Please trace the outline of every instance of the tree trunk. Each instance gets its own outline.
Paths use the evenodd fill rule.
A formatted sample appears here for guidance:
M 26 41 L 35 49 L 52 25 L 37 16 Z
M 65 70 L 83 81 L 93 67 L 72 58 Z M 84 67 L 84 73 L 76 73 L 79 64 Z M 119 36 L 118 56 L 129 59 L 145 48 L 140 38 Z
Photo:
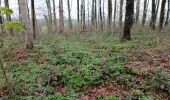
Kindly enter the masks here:
M 108 0 L 108 33 L 111 34 L 112 32 L 111 33 L 112 29 L 112 0 Z
M 104 25 L 105 27 L 105 2 L 104 1 L 106 0 L 103 0 L 103 29 L 105 29 Z
M 31 0 L 31 11 L 32 15 L 31 13 L 32 17 L 32 21 L 33 33 L 33 37 L 35 40 L 36 36 L 36 26 L 35 19 L 36 21 L 35 16 L 36 16 L 35 13 L 35 9 L 34 0 Z
M 161 11 L 160 17 L 159 28 L 160 32 L 161 31 L 163 27 L 164 18 L 165 14 L 165 8 L 166 0 L 162 0 Z
M 156 17 L 156 11 L 155 0 L 152 0 L 152 11 L 151 20 L 151 24 L 150 22 L 151 29 L 155 30 Z
M 149 2 L 148 0 L 144 0 L 144 8 L 143 12 L 142 25 L 143 27 L 145 25 L 147 14 L 147 9 Z
M 64 21 L 63 8 L 63 0 L 59 0 L 59 32 L 61 35 L 64 31 Z
M 136 7 L 136 23 L 140 22 L 139 21 L 139 16 L 140 4 L 140 0 L 137 0 Z
M 48 24 L 49 28 L 48 31 L 49 29 L 48 34 L 49 34 L 53 33 L 53 29 L 52 18 L 51 5 L 50 0 L 46 0 L 47 7 L 48 13 L 48 21 L 49 19 Z
M 79 0 L 77 0 L 77 20 L 78 32 L 80 29 L 80 17 L 79 14 L 80 16 L 79 11 L 80 13 L 79 8 Z
M 90 10 L 89 6 L 90 4 L 89 0 L 88 0 L 87 9 L 88 13 L 87 11 L 88 15 L 87 14 L 88 17 L 88 28 L 90 28 Z
M 0 28 L 1 29 L 1 33 L 4 33 L 4 27 L 2 25 Z M 3 24 L 3 19 L 1 15 L 0 18 L 0 24 Z M 1 4 L 1 0 L 0 1 L 0 9 L 2 7 Z M 1 13 L 1 12 L 0 11 L 0 13 Z
M 69 30 L 72 30 L 72 25 L 71 14 L 70 1 L 71 0 L 67 0 L 68 9 L 68 13 L 69 21 L 68 22 Z
M 123 12 L 123 4 L 124 0 L 120 0 L 120 6 L 119 19 L 119 24 L 120 28 L 122 28 L 122 24 Z
M 134 9 L 134 0 L 126 0 L 126 8 L 125 21 L 124 25 L 123 38 L 121 39 L 126 40 L 130 40 L 131 38 L 131 28 L 133 23 Z
M 96 6 L 97 8 L 96 4 L 96 0 L 92 0 L 92 19 L 91 17 L 92 23 L 92 29 L 95 30 L 96 30 L 97 23 L 96 25 L 97 21 L 97 17 L 96 19 L 97 15 L 96 12 L 97 14 L 97 10 Z
M 56 7 L 55 0 L 53 0 L 53 19 L 54 23 L 53 21 L 53 27 L 54 33 L 57 33 L 57 28 L 58 30 L 57 25 L 56 10 Z
M 168 6 L 167 15 L 165 23 L 165 27 L 166 26 L 169 24 L 169 20 L 170 10 L 170 0 L 168 0 Z
M 102 7 L 101 0 L 99 0 L 99 12 L 100 24 L 100 30 L 103 30 L 103 22 L 102 13 L 102 9 L 101 5 Z
M 114 22 L 114 27 L 116 25 L 115 21 L 116 23 L 116 17 L 117 5 L 117 0 L 115 0 L 114 9 L 114 19 L 113 17 L 114 21 L 113 24 Z
M 20 12 L 21 10 L 20 14 L 21 12 L 21 17 L 22 21 L 25 31 L 25 43 L 26 41 L 25 45 L 26 49 L 32 49 L 33 47 L 33 43 L 32 34 L 33 34 L 31 22 L 29 18 L 29 16 L 27 6 L 26 0 L 19 0 Z
M 6 18 L 7 22 L 11 22 L 12 21 L 11 16 L 12 15 L 6 14 Z M 4 0 L 5 7 L 8 8 L 9 8 L 9 1 L 8 0 Z M 7 34 L 12 35 L 13 35 L 13 30 L 11 29 L 7 29 Z
M 81 30 L 84 31 L 85 29 L 85 0 L 81 0 Z
M 156 0 L 156 1 L 155 5 L 156 9 L 155 19 L 157 19 L 159 9 L 160 1 L 162 0 Z

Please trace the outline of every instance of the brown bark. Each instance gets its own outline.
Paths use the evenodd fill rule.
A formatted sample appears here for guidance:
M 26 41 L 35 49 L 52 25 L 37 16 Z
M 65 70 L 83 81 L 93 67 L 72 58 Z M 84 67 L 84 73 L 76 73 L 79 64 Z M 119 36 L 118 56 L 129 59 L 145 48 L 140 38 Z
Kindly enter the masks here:
M 152 0 L 152 9 L 151 22 L 150 23 L 151 29 L 155 30 L 156 17 L 156 9 L 155 0 Z
M 111 34 L 112 32 L 111 33 L 112 29 L 112 0 L 108 0 L 108 33 Z
M 134 0 L 126 0 L 126 9 L 125 20 L 123 34 L 123 38 L 121 39 L 126 40 L 130 40 L 131 38 L 131 28 L 133 23 L 134 9 Z
M 29 18 L 29 13 L 28 12 L 26 0 L 19 0 L 20 12 L 22 21 L 25 31 L 25 48 L 28 49 L 32 49 L 33 47 L 33 43 L 32 34 L 33 34 L 31 22 Z
M 64 31 L 64 21 L 63 8 L 63 0 L 59 0 L 59 32 L 61 35 Z
M 159 28 L 160 32 L 161 31 L 163 27 L 164 18 L 165 14 L 165 8 L 166 0 L 162 0 L 161 11 L 160 17 Z

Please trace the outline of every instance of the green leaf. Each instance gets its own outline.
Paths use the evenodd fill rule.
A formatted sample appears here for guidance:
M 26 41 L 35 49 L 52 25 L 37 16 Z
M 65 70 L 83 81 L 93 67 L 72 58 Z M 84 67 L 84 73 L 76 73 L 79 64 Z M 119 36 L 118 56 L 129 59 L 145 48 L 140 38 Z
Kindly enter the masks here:
M 1 13 L 10 15 L 13 14 L 13 10 L 10 9 L 5 7 L 1 7 L 3 8 L 0 8 Z M 1 14 L 1 16 L 2 16 L 2 15 Z

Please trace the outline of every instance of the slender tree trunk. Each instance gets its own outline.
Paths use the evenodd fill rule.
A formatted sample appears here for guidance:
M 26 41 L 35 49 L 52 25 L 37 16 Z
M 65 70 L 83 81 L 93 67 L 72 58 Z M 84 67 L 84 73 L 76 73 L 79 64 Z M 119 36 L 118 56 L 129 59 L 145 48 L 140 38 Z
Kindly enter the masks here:
M 155 0 L 152 0 L 152 10 L 151 23 L 150 22 L 151 29 L 155 30 L 156 17 L 156 13 Z
M 50 0 L 46 0 L 47 7 L 48 13 L 48 21 L 49 19 L 48 23 L 49 29 L 47 30 L 49 30 L 48 34 L 49 34 L 53 33 L 53 29 L 52 18 L 51 5 Z
M 161 31 L 163 27 L 164 18 L 165 14 L 165 8 L 166 0 L 162 0 L 161 11 L 160 17 L 159 28 L 160 32 Z
M 63 11 L 64 13 L 63 8 L 63 0 L 59 0 L 59 32 L 61 35 L 64 31 L 64 18 Z
M 105 26 L 104 28 L 105 24 L 105 0 L 103 0 L 103 29 L 105 29 Z
M 119 19 L 119 24 L 120 28 L 122 28 L 122 24 L 123 12 L 123 6 L 124 0 L 120 0 L 120 6 Z
M 87 14 L 88 17 L 88 28 L 90 28 L 90 10 L 89 6 L 90 4 L 89 0 L 88 0 L 87 9 L 88 13 L 87 11 L 88 15 Z
M 124 25 L 123 38 L 121 39 L 126 40 L 130 40 L 131 38 L 131 28 L 133 23 L 134 9 L 134 0 L 126 0 L 126 8 L 125 21 Z
M 96 30 L 96 29 L 97 23 L 96 25 L 97 21 L 97 17 L 96 19 L 97 15 L 97 13 L 96 15 L 97 11 L 96 0 L 92 0 L 92 19 L 91 17 L 92 23 L 92 29 L 95 30 Z
M 53 0 L 53 27 L 54 33 L 58 33 L 57 32 L 58 27 L 57 29 L 57 24 L 56 11 L 56 7 L 55 0 Z
M 3 23 L 3 19 L 1 15 L 0 17 L 0 24 L 2 25 Z M 4 29 L 3 26 L 0 27 L 2 33 L 4 33 Z M 0 9 L 2 7 L 1 4 L 1 0 L 0 1 Z M 0 11 L 0 13 L 1 13 L 1 12 Z
M 102 7 L 101 0 L 99 0 L 99 12 L 100 24 L 100 29 L 102 32 L 103 28 L 103 22 L 102 13 L 102 9 L 101 5 Z
M 28 12 L 26 0 L 19 0 L 19 4 L 21 13 L 22 24 L 23 23 L 25 31 L 25 43 L 26 41 L 25 45 L 26 49 L 32 49 L 33 47 L 33 43 L 32 34 L 33 34 L 31 22 L 29 18 L 29 13 Z
M 113 17 L 114 23 L 113 21 L 115 27 L 116 24 L 115 21 L 116 23 L 116 17 L 117 5 L 117 0 L 115 0 L 114 9 L 114 19 Z
M 142 25 L 143 27 L 145 25 L 147 14 L 147 8 L 149 1 L 148 0 L 144 0 L 144 8 L 143 12 Z
M 36 16 L 35 13 L 35 9 L 34 0 L 31 0 L 31 11 L 32 15 L 31 13 L 32 17 L 32 21 L 33 33 L 33 37 L 35 40 L 36 36 L 36 26 L 35 19 L 36 21 L 35 16 Z
M 69 21 L 68 22 L 69 30 L 72 30 L 72 25 L 71 14 L 70 1 L 71 0 L 67 0 L 68 9 L 68 13 Z
M 85 29 L 85 0 L 81 0 L 81 30 L 84 31 Z
M 160 1 L 162 0 L 156 0 L 156 1 L 155 5 L 156 9 L 155 19 L 157 19 L 159 9 Z
M 136 23 L 140 22 L 139 21 L 139 12 L 140 8 L 139 10 L 140 6 L 140 0 L 137 0 L 136 7 Z
M 7 22 L 11 22 L 12 21 L 11 16 L 12 15 L 6 14 L 6 18 Z M 9 8 L 9 1 L 8 0 L 4 0 L 5 6 L 7 8 Z M 7 29 L 7 34 L 12 35 L 13 35 L 13 30 L 11 29 Z
M 79 8 L 79 0 L 77 0 L 77 19 L 78 31 L 80 30 L 80 17 L 79 14 L 80 16 L 79 11 L 80 13 Z
M 166 26 L 169 24 L 169 20 L 170 10 L 170 0 L 168 0 L 168 6 L 167 15 L 165 23 L 165 27 Z
M 112 29 L 112 0 L 108 0 L 108 33 L 111 34 L 112 32 L 111 33 Z

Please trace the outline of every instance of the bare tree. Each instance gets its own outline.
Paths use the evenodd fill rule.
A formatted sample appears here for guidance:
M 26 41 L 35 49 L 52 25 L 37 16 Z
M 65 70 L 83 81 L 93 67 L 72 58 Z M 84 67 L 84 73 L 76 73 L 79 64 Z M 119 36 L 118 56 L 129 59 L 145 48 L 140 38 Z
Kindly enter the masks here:
M 111 35 L 112 31 L 111 33 L 112 29 L 112 0 L 108 0 L 108 33 L 110 33 Z
M 131 28 L 133 23 L 134 9 L 134 0 L 126 0 L 126 8 L 125 21 L 124 25 L 123 36 L 122 40 L 130 40 L 131 38 Z
M 57 33 L 57 24 L 56 11 L 56 7 L 55 0 L 53 0 L 53 27 L 54 33 Z
M 163 27 L 164 18 L 165 14 L 165 8 L 166 0 L 162 0 L 161 9 L 160 19 L 159 26 L 159 30 L 161 31 Z
M 64 32 L 64 21 L 63 8 L 63 0 L 59 0 L 59 32 L 60 34 Z
M 147 15 L 147 11 L 149 2 L 148 0 L 144 0 L 144 5 L 143 12 L 142 25 L 143 27 L 145 24 Z
M 27 4 L 26 0 L 19 0 L 20 12 L 22 21 L 25 31 L 25 36 L 26 34 L 25 39 L 25 45 L 26 49 L 32 49 L 33 47 L 33 43 L 32 34 L 33 34 L 31 22 L 29 18 L 29 14 L 27 6 Z
M 100 29 L 103 30 L 103 23 L 102 10 L 102 6 L 101 8 L 102 5 L 101 0 L 99 0 L 99 12 L 100 24 Z
M 53 33 L 53 29 L 52 18 L 51 5 L 51 4 L 50 0 L 46 0 L 47 7 L 48 15 L 48 24 L 47 22 L 48 28 L 48 34 L 49 34 Z
M 120 0 L 120 6 L 119 19 L 119 26 L 122 27 L 122 23 L 123 13 L 123 6 L 124 0 Z
M 32 21 L 33 31 L 33 37 L 35 40 L 36 36 L 36 26 L 35 19 L 36 21 L 35 15 L 36 17 L 35 13 L 35 9 L 34 0 L 31 0 L 31 11 L 32 15 L 31 13 L 32 17 Z
M 69 21 L 68 22 L 69 30 L 72 30 L 72 25 L 71 14 L 70 1 L 71 0 L 67 0 L 68 12 Z
M 9 23 L 10 22 L 12 21 L 11 16 L 12 15 L 6 14 L 6 19 Z M 8 8 L 9 8 L 9 1 L 8 0 L 4 0 L 5 7 Z M 14 34 L 13 33 L 12 29 L 7 29 L 7 33 L 10 35 Z
M 92 0 L 92 15 L 91 19 L 92 23 L 92 29 L 95 30 L 96 30 L 97 23 L 96 25 L 97 21 L 97 9 L 96 0 Z
M 80 17 L 79 14 L 80 16 L 79 11 L 80 13 L 79 8 L 79 0 L 77 0 L 77 19 L 78 31 L 80 28 Z
M 81 0 L 81 28 L 83 32 L 85 29 L 85 0 Z
M 116 24 L 115 21 L 116 21 L 116 17 L 117 5 L 117 0 L 115 0 L 114 9 L 114 16 L 113 20 L 114 22 L 114 26 Z
M 169 24 L 169 20 L 170 10 L 170 0 L 168 0 L 168 6 L 167 15 L 165 23 L 165 25 L 168 25 Z
M 136 7 L 136 23 L 140 22 L 139 21 L 139 12 L 140 8 L 139 10 L 140 6 L 140 1 L 142 0 L 137 0 Z
M 156 9 L 155 0 L 152 0 L 152 12 L 150 25 L 152 30 L 153 29 L 154 30 L 155 29 L 156 17 Z

